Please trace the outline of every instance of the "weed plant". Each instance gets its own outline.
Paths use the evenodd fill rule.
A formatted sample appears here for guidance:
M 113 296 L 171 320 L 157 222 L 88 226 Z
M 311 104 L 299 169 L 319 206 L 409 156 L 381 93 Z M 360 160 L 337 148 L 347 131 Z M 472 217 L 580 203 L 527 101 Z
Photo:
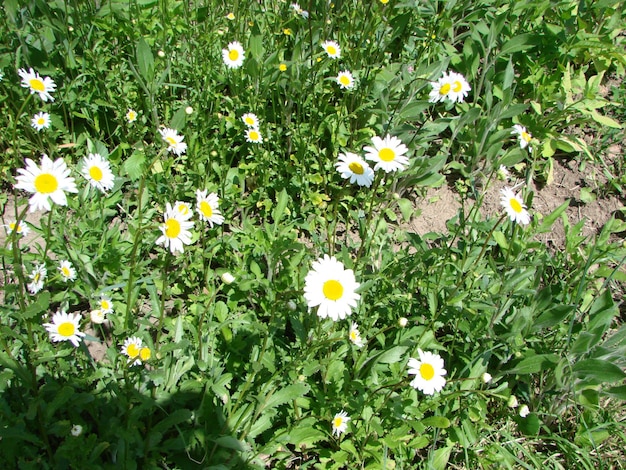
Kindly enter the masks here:
M 2 468 L 414 469 L 473 468 L 623 468 L 626 329 L 621 322 L 617 284 L 624 281 L 624 221 L 612 217 L 595 237 L 582 236 L 583 221 L 572 225 L 566 216 L 567 202 L 548 215 L 534 211 L 530 182 L 551 183 L 553 158 L 560 156 L 595 162 L 594 152 L 572 129 L 619 132 L 624 106 L 599 93 L 608 75 L 624 77 L 624 9 L 620 1 L 347 1 L 292 3 L 275 0 L 231 3 L 160 0 L 88 2 L 4 0 L 0 32 L 0 102 L 5 130 L 0 136 L 3 225 L 0 330 L 0 461 Z M 411 234 L 406 223 L 419 214 L 419 194 L 455 180 L 463 206 L 443 233 Z M 560 222 L 565 228 L 565 246 L 557 251 L 536 240 Z M 480 208 L 486 199 L 502 200 L 502 213 L 486 217 Z M 623 162 L 611 181 L 623 181 Z

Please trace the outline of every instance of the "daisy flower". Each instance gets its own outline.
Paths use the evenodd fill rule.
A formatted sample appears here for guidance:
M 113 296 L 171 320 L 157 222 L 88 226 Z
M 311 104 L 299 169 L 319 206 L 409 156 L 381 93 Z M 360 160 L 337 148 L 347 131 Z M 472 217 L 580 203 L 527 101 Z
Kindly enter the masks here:
M 15 221 L 13 221 L 8 224 L 3 226 L 7 229 L 6 230 L 9 235 L 14 231 L 16 231 L 18 235 L 27 236 L 30 231 L 30 230 L 28 226 L 25 222 L 21 221 L 17 225 Z
M 185 136 L 180 136 L 175 129 L 168 128 L 158 129 L 161 135 L 163 140 L 168 143 L 168 151 L 174 153 L 178 156 L 185 153 L 187 148 L 187 144 L 183 142 Z
M 429 352 L 425 352 L 418 348 L 419 359 L 410 358 L 408 362 L 408 373 L 416 376 L 409 384 L 427 395 L 431 395 L 442 390 L 446 383 L 444 376 L 448 373 L 444 367 L 444 361 L 439 355 Z
M 335 165 L 342 178 L 347 179 L 349 178 L 352 184 L 356 183 L 361 186 L 371 187 L 374 176 L 374 172 L 364 160 L 354 153 L 347 152 L 344 154 L 339 154 L 338 157 L 339 161 Z
M 251 128 L 246 130 L 246 141 L 252 143 L 259 144 L 263 143 L 263 138 L 259 130 L 255 128 Z
M 69 176 L 70 172 L 64 161 L 60 158 L 53 162 L 48 156 L 44 154 L 41 160 L 41 167 L 39 167 L 30 159 L 25 159 L 26 164 L 26 168 L 17 170 L 20 175 L 16 177 L 17 183 L 13 186 L 17 189 L 22 189 L 33 194 L 29 200 L 29 212 L 33 212 L 37 210 L 43 210 L 48 211 L 51 209 L 50 198 L 55 204 L 62 205 L 67 205 L 67 201 L 65 192 L 78 192 L 74 178 Z
M 105 319 L 105 315 L 103 311 L 100 309 L 95 309 L 90 312 L 90 316 L 91 322 L 96 324 L 100 324 L 104 323 Z
M 505 209 L 506 214 L 509 216 L 510 220 L 519 224 L 525 225 L 529 224 L 531 219 L 530 215 L 526 209 L 526 206 L 520 196 L 516 195 L 511 188 L 506 187 L 501 190 L 501 204 Z
M 126 339 L 122 347 L 121 352 L 128 357 L 128 362 L 132 365 L 138 365 L 142 363 L 142 357 L 141 353 L 143 349 L 150 351 L 149 348 L 144 348 L 141 339 L 135 336 Z M 150 355 L 148 352 L 147 356 L 150 357 Z M 144 352 L 144 357 L 146 354 Z
M 337 82 L 342 89 L 347 89 L 349 90 L 355 87 L 355 81 L 353 76 L 350 71 L 346 70 L 340 72 L 336 78 Z
M 45 102 L 49 100 L 54 102 L 54 99 L 50 93 L 56 91 L 56 85 L 50 77 L 42 77 L 30 67 L 28 72 L 24 69 L 19 69 L 18 73 L 22 79 L 22 86 L 30 89 L 31 94 L 38 93 L 40 98 Z
M 293 9 L 295 14 L 302 16 L 302 18 L 306 19 L 310 16 L 309 15 L 308 11 L 302 9 L 299 4 L 293 2 L 290 6 L 291 9 Z
M 190 219 L 193 215 L 193 211 L 190 204 L 186 202 L 176 201 L 174 205 L 174 211 L 179 214 L 181 219 L 186 220 Z
M 245 53 L 243 47 L 238 41 L 234 41 L 228 44 L 227 48 L 222 50 L 223 60 L 226 66 L 232 69 L 236 69 L 242 66 L 245 58 Z
M 36 265 L 33 270 L 29 275 L 32 282 L 27 284 L 27 288 L 31 294 L 35 294 L 42 290 L 44 285 L 44 281 L 47 275 L 47 268 L 43 265 Z
M 530 145 L 532 138 L 532 134 L 528 133 L 526 127 L 517 124 L 513 126 L 512 134 L 514 134 L 518 136 L 519 143 L 521 148 L 523 149 L 527 147 L 529 152 L 532 152 L 532 148 Z
M 51 122 L 49 114 L 45 112 L 41 112 L 34 115 L 31 121 L 31 126 L 38 131 L 49 128 Z
M 225 221 L 219 209 L 219 198 L 216 193 L 211 193 L 207 195 L 207 190 L 198 190 L 196 192 L 196 208 L 199 214 L 200 219 L 209 223 L 211 228 L 215 224 L 220 225 Z
M 99 309 L 101 310 L 103 314 L 108 314 L 113 313 L 114 310 L 111 298 L 107 295 L 101 294 L 100 298 L 98 302 Z
M 387 135 L 384 139 L 377 136 L 372 138 L 373 147 L 369 146 L 363 147 L 366 153 L 365 158 L 376 163 L 374 170 L 382 169 L 386 172 L 404 170 L 409 163 L 408 159 L 405 155 L 408 149 L 399 139 L 394 136 Z
M 351 419 L 344 410 L 336 414 L 335 415 L 332 421 L 332 428 L 333 434 L 336 434 L 338 436 L 346 432 L 348 423 Z
M 341 49 L 338 43 L 334 41 L 326 41 L 322 43 L 322 47 L 330 58 L 336 59 L 340 58 L 341 54 Z
M 164 222 L 160 227 L 162 234 L 155 243 L 170 249 L 172 254 L 184 251 L 184 245 L 191 245 L 191 234 L 190 229 L 194 227 L 194 222 L 186 219 L 173 207 L 167 202 L 164 214 Z
M 76 277 L 76 272 L 70 261 L 64 260 L 60 262 L 58 269 L 64 282 L 66 282 L 69 280 L 73 281 Z
M 87 179 L 91 186 L 104 193 L 113 188 L 114 184 L 114 176 L 110 168 L 109 162 L 99 154 L 89 154 L 83 159 L 82 175 Z
M 69 314 L 64 311 L 59 311 L 54 314 L 50 323 L 44 323 L 43 325 L 50 334 L 50 338 L 52 342 L 65 341 L 70 341 L 77 348 L 82 337 L 86 336 L 85 333 L 79 331 L 80 315 Z
M 431 82 L 432 89 L 429 95 L 429 102 L 434 103 L 441 102 L 447 99 L 454 103 L 455 102 L 463 102 L 471 89 L 470 85 L 465 78 L 461 74 L 454 72 L 444 72 L 441 78 L 440 78 L 435 82 Z
M 241 118 L 244 123 L 248 128 L 257 129 L 258 129 L 259 125 L 259 121 L 256 115 L 252 113 L 245 113 Z
M 136 121 L 138 117 L 138 113 L 134 110 L 133 109 L 129 109 L 126 114 L 125 116 L 127 120 L 128 123 L 132 123 Z
M 362 347 L 364 344 L 363 340 L 358 329 L 358 327 L 357 323 L 353 322 L 350 329 L 349 333 L 349 337 L 350 341 L 358 347 Z
M 351 314 L 351 309 L 355 307 L 360 296 L 356 291 L 360 284 L 355 279 L 354 272 L 350 269 L 345 269 L 343 264 L 334 257 L 325 256 L 312 263 L 312 267 L 305 279 L 304 296 L 309 308 L 318 307 L 317 315 L 322 318 L 330 317 L 334 322 Z

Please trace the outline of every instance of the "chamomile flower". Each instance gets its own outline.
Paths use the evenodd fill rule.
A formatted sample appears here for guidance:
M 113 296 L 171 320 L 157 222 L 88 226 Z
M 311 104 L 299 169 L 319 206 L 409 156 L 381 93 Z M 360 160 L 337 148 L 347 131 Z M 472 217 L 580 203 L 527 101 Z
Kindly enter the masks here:
M 25 160 L 26 164 L 26 168 L 17 170 L 19 174 L 16 178 L 17 183 L 13 186 L 17 189 L 22 189 L 33 194 L 29 200 L 29 213 L 38 210 L 50 211 L 51 207 L 49 199 L 56 204 L 61 205 L 67 205 L 67 201 L 65 192 L 78 192 L 74 178 L 69 176 L 70 172 L 64 161 L 60 158 L 53 162 L 48 156 L 44 154 L 41 160 L 41 167 L 37 166 L 35 162 L 28 158 Z
M 434 103 L 441 102 L 447 99 L 452 102 L 463 102 L 471 89 L 470 85 L 465 78 L 461 74 L 454 72 L 444 72 L 442 76 L 435 82 L 431 82 L 432 89 L 429 95 L 429 102 Z
M 132 123 L 136 121 L 138 117 L 138 113 L 134 110 L 129 108 L 125 116 L 127 120 L 128 123 Z
M 178 211 L 173 208 L 170 203 L 167 203 L 164 215 L 164 223 L 159 227 L 162 232 L 162 236 L 157 239 L 155 243 L 170 249 L 172 254 L 184 251 L 184 245 L 191 244 L 191 230 L 194 226 L 194 222 L 183 218 Z
M 332 421 L 332 433 L 338 436 L 346 432 L 348 423 L 351 419 L 344 410 L 336 414 L 335 415 Z
M 419 359 L 410 358 L 408 362 L 408 373 L 416 376 L 409 384 L 427 395 L 431 395 L 442 390 L 446 383 L 444 376 L 448 373 L 444 367 L 444 361 L 439 355 L 429 352 L 425 352 L 418 348 Z
M 257 129 L 258 129 L 259 125 L 259 121 L 256 115 L 252 113 L 245 113 L 241 118 L 244 123 L 248 128 Z
M 246 141 L 252 143 L 259 144 L 263 143 L 263 139 L 262 135 L 258 129 L 254 128 L 251 128 L 246 130 L 245 135 L 246 133 Z
M 101 310 L 103 314 L 108 314 L 113 313 L 114 310 L 112 301 L 110 297 L 102 293 L 98 302 L 99 309 Z
M 364 344 L 363 340 L 358 329 L 358 327 L 357 323 L 353 322 L 350 328 L 349 333 L 349 337 L 350 341 L 358 347 L 362 347 Z
M 181 219 L 186 220 L 190 219 L 193 215 L 193 211 L 190 204 L 186 202 L 176 201 L 174 205 L 174 211 L 178 213 L 179 214 Z
M 130 365 L 137 365 L 141 364 L 140 353 L 143 346 L 141 339 L 135 336 L 131 336 L 125 340 L 121 349 L 121 353 L 128 357 L 128 363 L 133 363 Z
M 234 41 L 228 44 L 227 48 L 222 50 L 223 61 L 227 67 L 232 69 L 236 69 L 242 66 L 245 58 L 245 53 L 243 47 L 238 41 Z
M 29 275 L 31 282 L 27 284 L 27 288 L 31 294 L 35 294 L 42 290 L 44 285 L 45 280 L 47 275 L 47 268 L 43 265 L 36 265 L 33 269 Z
M 103 157 L 97 153 L 95 154 L 88 154 L 88 156 L 84 158 L 81 172 L 90 184 L 93 187 L 104 193 L 113 188 L 115 179 L 110 167 L 109 162 Z
M 35 114 L 31 120 L 31 125 L 35 130 L 40 131 L 49 128 L 51 122 L 49 113 L 44 112 L 40 112 Z
M 321 46 L 330 58 L 337 59 L 341 57 L 341 49 L 338 43 L 334 41 L 324 41 Z
M 355 85 L 355 81 L 353 76 L 350 71 L 346 70 L 340 72 L 336 78 L 337 82 L 342 89 L 349 89 L 347 90 L 353 89 Z
M 356 183 L 361 186 L 371 187 L 374 176 L 374 172 L 364 160 L 354 153 L 347 152 L 344 154 L 339 154 L 338 157 L 339 161 L 335 165 L 342 178 L 347 179 L 349 178 L 352 184 Z
M 409 162 L 408 157 L 405 155 L 408 149 L 399 139 L 394 136 L 387 135 L 384 139 L 377 136 L 372 138 L 373 147 L 369 146 L 363 147 L 366 153 L 365 158 L 376 163 L 373 170 L 383 169 L 385 172 L 400 171 L 405 169 Z
M 24 236 L 28 235 L 29 231 L 30 233 L 30 229 L 28 226 L 24 221 L 20 221 L 18 225 L 14 220 L 6 225 L 3 226 L 7 229 L 6 230 L 9 235 L 14 231 L 18 234 Z
M 515 124 L 511 133 L 518 136 L 519 144 L 522 149 L 527 148 L 529 152 L 532 152 L 532 148 L 530 145 L 532 139 L 532 135 L 527 131 L 526 127 L 522 126 L 518 124 Z
M 305 278 L 304 296 L 309 308 L 318 307 L 317 315 L 322 318 L 330 317 L 334 322 L 351 314 L 351 309 L 355 308 L 360 297 L 356 290 L 360 284 L 355 280 L 354 272 L 350 269 L 345 269 L 343 264 L 334 257 L 325 256 L 312 263 L 312 268 Z
M 64 341 L 69 341 L 76 347 L 78 347 L 82 337 L 84 337 L 85 333 L 79 331 L 80 314 L 69 314 L 64 311 L 59 311 L 52 316 L 51 323 L 44 323 L 43 326 L 49 332 L 51 341 L 55 342 Z
M 179 135 L 175 129 L 168 128 L 159 129 L 160 135 L 161 133 L 162 138 L 168 145 L 168 151 L 175 154 L 179 156 L 185 153 L 187 149 L 187 144 L 183 142 L 184 136 Z
M 290 8 L 294 10 L 294 13 L 301 16 L 302 18 L 306 19 L 310 16 L 309 15 L 308 11 L 302 9 L 299 4 L 295 3 L 290 4 Z
M 200 219 L 209 223 L 211 228 L 215 224 L 220 225 L 225 221 L 219 209 L 219 198 L 216 193 L 211 193 L 207 195 L 207 190 L 198 190 L 196 192 L 196 206 Z
M 56 91 L 56 85 L 50 77 L 42 77 L 30 67 L 29 72 L 24 69 L 19 69 L 18 73 L 22 79 L 21 87 L 29 88 L 32 95 L 33 94 L 37 93 L 41 99 L 45 102 L 49 100 L 54 102 L 54 99 L 50 93 Z
M 531 218 L 521 197 L 514 193 L 514 191 L 510 188 L 506 187 L 501 190 L 501 204 L 504 208 L 511 221 L 515 222 L 522 225 L 526 225 L 530 223 Z
M 58 269 L 64 282 L 70 280 L 72 281 L 76 279 L 76 271 L 69 260 L 64 260 L 60 262 Z

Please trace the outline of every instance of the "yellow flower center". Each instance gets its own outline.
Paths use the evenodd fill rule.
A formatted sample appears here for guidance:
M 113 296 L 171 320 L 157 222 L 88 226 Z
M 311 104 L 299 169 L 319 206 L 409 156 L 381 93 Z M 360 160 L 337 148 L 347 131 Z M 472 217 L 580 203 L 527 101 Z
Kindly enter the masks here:
M 55 192 L 59 186 L 57 178 L 53 174 L 47 173 L 42 173 L 35 178 L 34 184 L 36 191 L 42 194 L 49 194 Z
M 206 201 L 202 201 L 200 204 L 200 210 L 205 217 L 210 218 L 211 218 L 213 214 L 213 210 L 209 203 Z
M 37 78 L 32 78 L 29 83 L 30 87 L 34 90 L 38 92 L 44 92 L 45 90 L 45 85 L 43 81 L 41 79 Z
M 435 371 L 432 365 L 427 363 L 423 363 L 420 367 L 420 375 L 421 375 L 423 379 L 428 381 L 432 379 L 435 375 Z
M 383 4 L 386 4 L 390 1 L 388 0 L 381 0 L 379 1 Z
M 515 198 L 511 198 L 509 201 L 509 204 L 512 209 L 517 213 L 521 213 L 523 209 L 523 208 L 519 201 Z
M 526 132 L 522 132 L 521 135 L 521 137 L 524 141 L 529 142 L 530 142 L 532 137 L 531 136 L 530 134 Z
M 103 174 L 102 170 L 97 166 L 94 165 L 89 168 L 89 174 L 92 179 L 96 181 L 101 181 Z
M 146 347 L 144 347 L 139 351 L 139 355 L 142 361 L 146 361 L 150 359 L 151 355 L 151 351 L 150 348 Z
M 131 121 L 135 120 L 136 116 L 137 116 L 135 112 L 129 112 L 127 115 L 128 120 Z
M 449 83 L 446 83 L 441 86 L 439 92 L 441 96 L 446 95 L 450 92 L 451 86 Z
M 169 143 L 170 146 L 174 146 L 177 145 L 178 142 L 172 137 L 170 136 L 166 137 L 165 136 L 165 141 Z
M 9 225 L 10 230 L 12 231 L 16 229 L 16 224 L 15 222 L 11 222 Z M 21 231 L 21 229 L 18 225 L 17 227 L 17 232 L 20 233 Z
M 127 353 L 130 358 L 134 358 L 138 356 L 140 352 L 139 349 L 136 344 L 132 343 L 127 347 Z
M 351 162 L 348 166 L 351 171 L 355 174 L 362 175 L 364 172 L 364 168 L 360 163 L 356 162 Z
M 182 215 L 186 215 L 189 213 L 189 209 L 186 205 L 181 204 L 178 208 L 179 213 L 184 214 Z
M 239 52 L 235 49 L 231 49 L 229 52 L 228 56 L 231 61 L 236 62 L 239 57 Z
M 104 299 L 103 298 L 100 302 L 100 305 L 103 310 L 107 310 L 110 308 L 110 304 L 108 300 Z
M 327 45 L 326 50 L 328 54 L 328 55 L 333 56 L 331 55 L 336 55 L 337 51 L 335 47 L 332 45 Z
M 254 141 L 258 141 L 259 139 L 259 133 L 256 131 L 252 130 L 249 134 L 249 136 L 250 140 Z
M 379 158 L 384 161 L 387 162 L 393 161 L 395 158 L 395 153 L 392 149 L 388 148 L 384 148 L 379 151 Z
M 336 429 L 340 428 L 343 423 L 343 417 L 335 417 L 333 420 L 333 425 Z
M 39 281 L 40 277 L 40 273 L 39 272 L 35 273 L 35 274 L 33 278 L 33 280 L 36 284 Z
M 323 288 L 323 294 L 327 299 L 335 301 L 341 298 L 343 294 L 343 286 L 339 281 L 335 280 L 329 280 L 324 283 Z
M 71 274 L 69 268 L 65 266 L 63 266 L 61 270 L 63 275 L 66 277 L 70 277 Z
M 347 86 L 351 85 L 351 81 L 349 77 L 345 75 L 341 75 L 343 76 L 340 76 L 339 81 L 342 85 Z
M 245 118 L 245 123 L 250 126 L 254 126 L 255 125 L 255 121 L 251 116 L 250 118 L 249 116 Z
M 37 124 L 41 126 L 45 125 L 46 121 L 43 117 L 39 117 L 37 120 Z
M 350 333 L 350 339 L 354 342 L 358 341 L 358 334 L 355 330 L 351 330 Z
M 283 72 L 287 70 L 287 68 L 286 64 L 282 63 L 279 65 L 279 69 L 282 73 Z
M 165 234 L 168 238 L 177 238 L 181 231 L 181 226 L 179 222 L 179 221 L 174 218 L 169 218 L 165 223 L 166 227 Z
M 75 325 L 71 322 L 64 322 L 58 326 L 58 334 L 65 337 L 70 337 L 74 335 L 75 331 Z
M 460 92 L 462 88 L 462 86 L 461 82 L 457 80 L 458 81 L 455 81 L 452 88 L 454 92 Z
M 291 29 L 287 28 L 286 27 L 283 31 L 284 34 L 290 36 L 292 33 Z

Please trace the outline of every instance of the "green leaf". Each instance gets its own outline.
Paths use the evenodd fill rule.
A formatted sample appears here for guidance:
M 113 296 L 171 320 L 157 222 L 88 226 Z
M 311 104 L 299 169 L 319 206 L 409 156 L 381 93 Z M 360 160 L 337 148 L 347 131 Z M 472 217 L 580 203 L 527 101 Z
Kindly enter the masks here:
M 501 50 L 500 55 L 508 54 L 521 51 L 527 51 L 535 47 L 534 43 L 536 39 L 536 35 L 532 33 L 524 33 L 514 37 L 508 41 L 503 45 Z
M 620 367 L 606 360 L 594 359 L 588 359 L 577 362 L 572 368 L 573 372 L 584 382 L 590 381 L 593 382 L 616 382 L 621 380 L 626 377 L 626 373 L 624 373 Z
M 34 317 L 38 315 L 43 312 L 46 312 L 49 308 L 51 295 L 48 291 L 44 291 L 39 294 L 35 302 L 28 305 L 22 314 L 22 319 L 29 319 Z
M 405 198 L 400 198 L 397 202 L 401 212 L 404 220 L 408 222 L 410 219 L 413 212 L 413 206 L 410 200 L 409 200 Z
M 536 435 L 539 431 L 541 423 L 536 413 L 531 413 L 524 418 L 519 417 L 517 418 L 518 426 L 519 430 L 523 433 L 527 435 Z
M 398 363 L 404 354 L 408 347 L 404 346 L 396 346 L 384 352 L 378 357 L 377 362 L 385 364 Z
M 622 400 L 626 401 L 626 385 L 623 385 L 619 386 L 613 387 L 603 391 L 603 393 L 612 397 Z
M 256 35 L 250 36 L 249 48 L 251 57 L 260 62 L 261 62 L 265 50 L 263 44 L 263 40 L 262 36 Z
M 274 408 L 280 405 L 287 403 L 303 396 L 310 391 L 310 387 L 304 383 L 296 383 L 288 386 L 269 396 L 265 402 L 265 408 L 268 409 Z
M 551 213 L 543 218 L 540 224 L 537 229 L 537 233 L 544 233 L 550 231 L 553 224 L 569 206 L 570 200 L 568 199 Z
M 140 73 L 146 82 L 151 82 L 154 77 L 154 58 L 152 54 L 151 50 L 149 46 L 143 38 L 140 38 L 137 44 L 136 49 L 136 57 L 139 70 Z
M 604 126 L 617 129 L 621 129 L 622 125 L 615 120 L 607 116 L 599 114 L 596 110 L 591 110 L 591 116 L 595 122 Z
M 245 447 L 242 442 L 235 438 L 231 436 L 221 436 L 215 440 L 215 443 L 220 446 L 225 448 L 232 449 L 239 451 L 244 451 Z
M 192 416 L 192 412 L 187 409 L 176 409 L 175 411 L 155 425 L 152 429 L 152 432 L 161 433 L 167 430 L 173 426 L 184 422 L 190 420 Z
M 289 199 L 289 197 L 285 188 L 283 188 L 281 192 L 278 194 L 275 208 L 272 215 L 273 217 L 274 228 L 274 232 L 276 232 L 278 226 L 285 212 Z
M 575 311 L 576 307 L 572 305 L 557 305 L 539 315 L 532 325 L 534 331 L 538 331 L 544 328 L 547 328 L 559 324 L 573 312 Z
M 143 173 L 143 165 L 145 161 L 145 153 L 138 151 L 136 151 L 124 162 L 123 167 L 124 171 L 128 176 L 131 180 L 136 181 L 140 179 Z
M 451 423 L 449 419 L 443 416 L 431 416 L 421 420 L 421 424 L 425 426 L 429 426 L 431 427 L 444 429 L 450 427 Z
M 522 359 L 515 367 L 505 372 L 509 374 L 520 374 L 520 375 L 537 373 L 547 369 L 553 368 L 559 362 L 559 356 L 555 354 L 538 354 Z
M 433 470 L 445 470 L 447 467 L 447 465 L 452 449 L 451 445 L 447 447 L 439 448 L 434 452 L 430 467 L 429 468 Z

